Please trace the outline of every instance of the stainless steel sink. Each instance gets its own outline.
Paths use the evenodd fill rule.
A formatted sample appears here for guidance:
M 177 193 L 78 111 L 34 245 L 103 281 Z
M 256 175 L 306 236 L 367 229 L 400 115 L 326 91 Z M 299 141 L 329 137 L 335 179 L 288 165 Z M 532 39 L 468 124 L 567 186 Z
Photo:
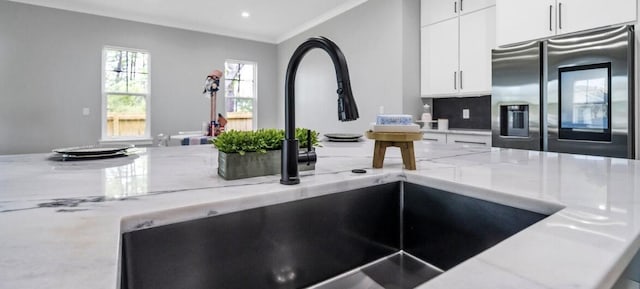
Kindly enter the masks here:
M 122 289 L 154 288 L 323 288 L 413 288 L 492 246 L 547 216 L 537 213 L 404 182 L 397 182 L 248 210 L 196 220 L 124 233 L 122 237 Z

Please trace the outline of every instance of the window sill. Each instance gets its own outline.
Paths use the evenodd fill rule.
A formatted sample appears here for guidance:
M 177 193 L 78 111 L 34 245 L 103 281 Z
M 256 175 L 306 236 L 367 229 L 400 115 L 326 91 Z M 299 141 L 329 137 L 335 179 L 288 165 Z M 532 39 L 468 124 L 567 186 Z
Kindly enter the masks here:
M 116 144 L 114 143 L 123 144 L 130 144 L 138 146 L 150 146 L 154 143 L 152 138 L 119 138 L 117 139 L 101 139 L 97 142 L 100 144 Z

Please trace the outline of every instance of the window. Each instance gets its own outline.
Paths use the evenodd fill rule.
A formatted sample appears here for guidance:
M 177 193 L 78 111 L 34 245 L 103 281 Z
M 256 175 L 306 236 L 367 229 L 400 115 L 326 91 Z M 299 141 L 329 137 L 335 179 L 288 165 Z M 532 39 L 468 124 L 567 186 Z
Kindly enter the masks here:
M 225 63 L 225 111 L 228 122 L 225 128 L 227 130 L 253 130 L 256 126 L 257 106 L 256 102 L 257 98 L 257 64 L 252 62 L 228 60 Z
M 104 47 L 103 52 L 102 97 L 102 140 L 127 140 L 150 139 L 150 107 L 149 103 L 150 91 L 149 62 L 149 54 L 144 51 L 126 48 Z

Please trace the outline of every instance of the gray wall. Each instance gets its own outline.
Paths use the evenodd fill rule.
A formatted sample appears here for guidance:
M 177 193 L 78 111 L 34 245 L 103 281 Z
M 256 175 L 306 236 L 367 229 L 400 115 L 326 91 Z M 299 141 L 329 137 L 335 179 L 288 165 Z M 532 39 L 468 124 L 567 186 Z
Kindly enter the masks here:
M 420 26 L 420 1 L 412 0 L 403 0 L 402 26 L 403 38 L 403 106 L 403 113 L 414 115 L 416 120 L 420 120 L 421 116 L 424 111 L 420 91 Z
M 386 0 L 370 0 L 357 7 L 333 18 L 278 45 L 278 124 L 283 127 L 284 119 L 283 115 L 284 77 L 289 59 L 296 47 L 306 39 L 313 36 L 324 36 L 334 41 L 342 50 L 348 63 L 353 91 L 361 116 L 357 121 L 342 123 L 337 120 L 337 102 L 335 73 L 330 59 L 326 53 L 317 49 L 309 52 L 300 64 L 296 81 L 296 126 L 317 129 L 320 133 L 335 132 L 363 133 L 375 119 L 380 106 L 384 106 L 384 113 L 409 113 L 417 116 L 422 106 L 419 95 L 419 0 L 390 1 Z
M 635 151 L 636 159 L 640 159 L 640 25 L 640 21 L 637 21 L 635 29 L 635 59 L 636 61 L 634 70 L 636 79 L 635 84 L 635 131 Z M 640 15 L 640 3 L 636 3 L 637 7 L 637 15 Z
M 103 17 L 22 4 L 0 0 L 0 154 L 47 152 L 54 148 L 59 147 L 95 144 L 101 136 L 101 60 L 103 47 L 107 45 L 143 49 L 151 53 L 151 137 L 160 133 L 171 134 L 181 130 L 199 130 L 201 123 L 209 119 L 209 101 L 201 93 L 206 75 L 215 68 L 222 69 L 226 58 L 254 61 L 258 63 L 259 127 L 275 127 L 277 123 L 275 98 L 277 81 L 276 74 L 276 45 Z M 223 98 L 218 94 L 218 111 L 223 111 Z M 88 107 L 92 111 L 89 116 L 82 116 L 82 107 Z

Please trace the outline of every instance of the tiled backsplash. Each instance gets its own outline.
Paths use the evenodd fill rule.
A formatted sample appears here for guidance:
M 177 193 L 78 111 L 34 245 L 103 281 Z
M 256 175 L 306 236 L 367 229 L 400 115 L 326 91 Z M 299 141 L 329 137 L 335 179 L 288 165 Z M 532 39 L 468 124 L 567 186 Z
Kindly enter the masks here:
M 449 119 L 449 128 L 454 129 L 482 129 L 491 130 L 491 98 L 490 94 L 485 96 L 473 97 L 433 98 L 432 112 L 434 120 L 440 118 Z M 463 119 L 463 109 L 469 109 L 469 119 Z

